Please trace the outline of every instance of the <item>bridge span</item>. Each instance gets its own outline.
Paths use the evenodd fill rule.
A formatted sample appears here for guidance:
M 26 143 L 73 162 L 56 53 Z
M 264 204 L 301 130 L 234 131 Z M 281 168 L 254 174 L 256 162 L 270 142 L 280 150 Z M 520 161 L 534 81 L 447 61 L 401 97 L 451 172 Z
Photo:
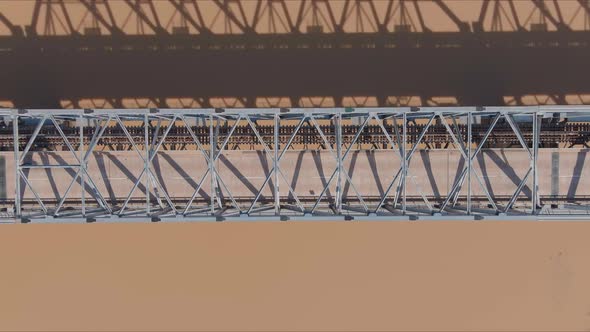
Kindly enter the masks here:
M 590 117 L 590 108 L 583 106 L 539 106 L 535 107 L 350 108 L 197 109 L 73 110 L 3 110 L 1 115 L 10 120 L 14 144 L 12 152 L 2 152 L 3 177 L 3 202 L 8 220 L 33 221 L 78 221 L 175 220 L 179 221 L 234 220 L 310 220 L 329 219 L 356 220 L 521 218 L 525 219 L 588 218 L 590 211 L 586 161 L 589 150 L 576 148 L 542 148 L 540 137 L 547 117 L 582 118 Z M 508 125 L 519 146 L 510 148 L 494 148 L 486 145 L 501 124 Z M 167 141 L 172 128 L 188 132 L 194 147 L 179 151 L 171 151 Z M 128 141 L 123 150 L 99 144 L 107 128 L 118 127 Z M 53 127 L 63 141 L 62 151 L 36 144 L 48 127 Z M 445 129 L 447 144 L 428 145 L 423 141 L 435 124 Z M 380 129 L 381 145 L 357 141 L 369 125 Z M 301 132 L 317 137 L 319 144 L 306 147 L 297 142 Z M 229 144 L 239 130 L 241 135 L 256 137 L 257 143 Z M 24 141 L 20 139 L 20 127 L 32 121 L 37 125 Z M 343 129 L 358 122 L 357 131 L 343 140 Z M 81 129 L 74 133 L 62 129 L 65 122 L 75 123 Z M 262 135 L 260 129 L 271 124 L 271 135 Z M 201 140 L 196 132 L 208 131 L 208 140 Z M 88 127 L 95 127 L 91 134 L 83 134 Z M 291 128 L 286 136 L 282 129 L 286 127 Z M 420 131 L 411 130 L 420 123 Z

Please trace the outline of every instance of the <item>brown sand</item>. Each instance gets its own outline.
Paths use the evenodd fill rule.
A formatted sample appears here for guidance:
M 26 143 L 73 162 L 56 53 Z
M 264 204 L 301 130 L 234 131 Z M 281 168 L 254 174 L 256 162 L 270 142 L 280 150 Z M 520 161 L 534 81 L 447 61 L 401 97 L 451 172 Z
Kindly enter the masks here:
M 484 330 L 586 330 L 590 328 L 590 223 L 491 222 L 331 223 L 106 224 L 68 225 L 4 225 L 0 227 L 0 328 L 4 330 L 89 330 Z

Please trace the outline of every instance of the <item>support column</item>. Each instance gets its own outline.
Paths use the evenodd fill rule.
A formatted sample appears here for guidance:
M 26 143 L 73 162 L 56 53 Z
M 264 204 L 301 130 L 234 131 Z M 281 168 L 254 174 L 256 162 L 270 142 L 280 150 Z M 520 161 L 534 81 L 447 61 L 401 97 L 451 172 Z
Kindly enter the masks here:
M 406 153 L 407 137 L 407 116 L 405 112 L 403 114 L 402 137 L 402 152 L 401 150 L 402 157 L 402 180 L 401 178 L 402 184 L 402 212 L 405 216 L 407 209 L 406 193 L 407 194 L 406 188 L 407 170 L 407 164 L 408 166 Z
M 19 148 L 20 150 L 19 142 L 18 119 L 18 115 L 12 115 L 13 129 L 13 135 L 14 157 L 14 168 L 15 190 L 15 218 L 21 218 L 21 199 L 20 195 L 21 191 L 20 186 L 20 163 Z
M 335 138 L 337 157 L 337 175 L 336 198 L 336 209 L 338 214 L 342 214 L 342 194 L 343 196 L 342 189 L 342 133 L 341 118 L 341 114 L 336 114 L 334 120 L 335 132 L 336 136 Z
M 209 117 L 209 142 L 210 146 L 209 157 L 209 167 L 211 191 L 210 198 L 210 209 L 211 215 L 215 215 L 216 184 L 215 164 L 214 166 L 215 159 L 215 148 L 216 144 L 213 124 L 214 120 L 212 114 Z
M 79 144 L 78 150 L 79 148 L 80 170 L 81 192 L 81 202 L 82 216 L 85 217 L 86 215 L 85 192 L 86 170 L 87 167 L 85 159 L 84 138 L 83 130 L 84 126 L 84 119 L 83 115 L 79 115 Z
M 151 214 L 150 193 L 151 192 L 150 187 L 150 183 L 149 162 L 150 158 L 149 143 L 149 135 L 148 131 L 149 125 L 149 115 L 146 113 L 144 116 L 144 148 L 145 152 L 144 157 L 145 158 L 144 165 L 145 180 L 146 194 L 146 212 L 148 216 Z
M 472 208 L 472 189 L 471 185 L 472 163 L 472 113 L 468 111 L 467 122 L 467 156 L 468 162 L 467 164 L 468 168 L 467 173 L 467 214 L 470 215 Z M 462 133 L 457 133 L 460 135 Z
M 538 167 L 537 162 L 538 158 L 539 136 L 540 128 L 539 117 L 536 111 L 533 115 L 533 139 L 532 162 L 533 181 L 532 192 L 532 213 L 536 214 L 539 201 L 538 188 Z
M 280 118 L 280 114 L 274 114 L 274 154 L 273 158 L 274 170 L 274 204 L 275 214 L 280 214 L 280 200 L 279 179 L 279 168 L 280 170 L 279 161 L 279 148 L 280 150 L 279 141 Z

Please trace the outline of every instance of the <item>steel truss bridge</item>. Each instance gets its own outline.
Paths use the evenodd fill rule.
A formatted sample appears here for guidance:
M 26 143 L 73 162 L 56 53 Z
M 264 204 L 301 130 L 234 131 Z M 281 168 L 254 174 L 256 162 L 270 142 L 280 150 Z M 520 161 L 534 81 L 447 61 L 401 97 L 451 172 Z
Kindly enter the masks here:
M 554 118 L 543 119 L 543 130 L 539 137 L 540 147 L 581 147 L 590 148 L 590 118 L 573 118 L 570 123 L 567 119 L 560 119 L 559 115 L 553 114 Z M 84 144 L 89 144 L 91 137 L 98 129 L 93 126 L 78 127 L 74 124 L 61 122 L 59 129 L 52 125 L 45 125 L 37 132 L 34 124 L 21 124 L 19 131 L 19 143 L 22 147 L 36 134 L 35 148 L 50 151 L 61 151 L 67 149 L 61 134 L 71 137 L 72 143 L 79 144 L 79 131 L 84 133 Z M 150 136 L 158 130 L 168 131 L 166 142 L 161 147 L 165 150 L 188 150 L 196 148 L 196 144 L 191 135 L 191 131 L 203 144 L 209 144 L 209 129 L 204 126 L 192 125 L 190 129 L 185 126 L 173 123 L 171 129 L 151 122 L 147 130 Z M 354 140 L 358 148 L 382 149 L 389 143 L 380 126 L 375 124 L 363 126 L 359 124 L 342 125 L 342 142 L 347 145 Z M 453 142 L 445 126 L 437 118 L 434 124 L 428 125 L 412 122 L 407 127 L 407 139 L 409 143 L 415 143 L 422 132 L 426 131 L 420 142 L 427 149 L 446 149 Z M 144 127 L 139 125 L 130 125 L 124 130 L 117 126 L 107 127 L 97 145 L 97 149 L 106 150 L 132 150 L 133 146 L 127 138 L 125 131 L 136 137 L 137 143 L 142 144 Z M 279 144 L 285 144 L 298 128 L 297 134 L 289 148 L 316 149 L 325 149 L 325 145 L 321 137 L 317 136 L 315 128 L 308 126 L 300 128 L 293 124 L 281 126 L 279 133 Z M 216 129 L 217 135 L 224 137 L 234 130 L 226 145 L 230 150 L 263 149 L 256 134 L 248 125 L 241 125 L 233 129 L 226 123 Z M 510 125 L 502 119 L 497 123 L 493 134 L 485 139 L 484 148 L 498 148 L 519 146 L 520 142 Z M 0 150 L 12 152 L 14 143 L 11 126 L 0 127 Z M 265 141 L 271 141 L 274 134 L 274 125 L 255 122 L 258 133 Z M 475 144 L 481 142 L 488 127 L 486 123 L 473 123 L 472 128 L 472 140 Z M 320 124 L 320 128 L 332 145 L 335 141 L 335 128 L 328 124 Z M 531 123 L 523 123 L 520 128 L 524 137 L 530 139 L 533 134 Z M 467 140 L 468 127 L 464 124 L 457 124 L 457 135 Z M 391 121 L 385 120 L 383 126 L 387 132 L 402 131 L 400 123 L 395 130 Z
M 26 108 L 273 107 L 314 107 L 581 104 L 590 103 L 589 70 L 587 60 L 590 56 L 590 3 L 586 0 L 471 0 L 232 0 L 37 0 L 33 1 L 1 1 L 0 10 L 0 66 L 4 78 L 0 83 L 0 100 L 8 107 Z
M 552 181 L 564 175 L 543 173 L 549 169 L 555 172 L 555 157 L 568 149 L 541 149 L 544 118 L 551 118 L 556 112 L 571 118 L 590 116 L 590 108 L 583 106 L 538 106 L 532 107 L 321 108 L 224 109 L 149 109 L 1 110 L 0 115 L 10 118 L 14 143 L 12 152 L 3 152 L 5 181 L 13 191 L 4 201 L 8 221 L 37 222 L 151 221 L 344 220 L 498 219 L 544 220 L 553 219 L 589 219 L 588 195 L 577 193 L 564 197 Z M 485 148 L 487 140 L 494 135 L 500 123 L 508 124 L 520 146 L 501 152 L 506 159 L 516 155 L 515 163 L 508 161 L 499 170 L 509 171 L 514 186 L 506 192 L 499 178 L 488 174 L 482 162 L 490 152 Z M 115 177 L 116 185 L 104 189 L 102 183 L 113 170 L 96 170 L 94 165 L 102 152 L 96 151 L 108 129 L 114 126 L 120 127 L 132 150 L 108 152 L 116 163 L 127 163 L 128 180 Z M 162 151 L 174 127 L 183 129 L 193 141 L 195 148 L 172 156 L 182 156 L 187 162 L 182 170 L 190 183 L 189 194 L 175 194 L 179 179 L 167 177 L 174 170 L 163 167 L 160 158 L 167 153 Z M 309 150 L 292 151 L 292 146 L 308 128 L 322 141 L 322 152 L 312 153 L 315 164 L 323 164 L 320 178 L 311 166 L 300 160 Z M 35 143 L 46 125 L 54 126 L 66 148 L 60 152 L 47 152 Z M 353 171 L 353 164 L 360 153 L 373 154 L 374 168 L 381 169 L 382 179 L 375 185 L 361 171 Z M 256 149 L 232 151 L 228 143 L 245 125 L 258 141 Z M 422 142 L 436 121 L 446 129 L 447 149 L 429 149 Z M 379 127 L 386 142 L 377 152 L 368 152 L 370 147 L 357 143 L 366 127 Z M 448 188 L 432 196 L 423 184 L 446 181 L 445 165 L 456 167 L 454 178 L 450 178 Z M 37 124 L 25 141 L 21 141 L 21 124 L 35 120 Z M 344 140 L 344 128 L 359 119 L 361 124 L 350 140 Z M 52 199 L 47 181 L 60 182 L 64 190 Z M 75 134 L 62 130 L 62 121 L 76 121 L 80 127 Z M 485 119 L 485 127 L 476 140 L 474 133 L 476 119 Z M 409 129 L 415 123 L 422 123 L 420 131 L 410 140 Z M 261 135 L 261 123 L 271 123 L 272 135 Z M 422 165 L 425 160 L 436 163 L 423 177 Z M 239 183 L 248 179 L 257 181 L 248 183 L 251 191 L 239 189 Z M 195 132 L 209 132 L 207 141 Z M 434 154 L 427 156 L 429 152 L 445 153 L 440 160 Z M 524 135 L 521 128 L 530 128 L 530 135 Z M 546 186 L 551 176 L 551 192 Z M 285 137 L 284 126 L 291 127 Z M 133 184 L 128 187 L 123 186 L 126 180 Z M 95 128 L 86 132 L 89 124 Z M 112 193 L 123 190 L 123 195 Z

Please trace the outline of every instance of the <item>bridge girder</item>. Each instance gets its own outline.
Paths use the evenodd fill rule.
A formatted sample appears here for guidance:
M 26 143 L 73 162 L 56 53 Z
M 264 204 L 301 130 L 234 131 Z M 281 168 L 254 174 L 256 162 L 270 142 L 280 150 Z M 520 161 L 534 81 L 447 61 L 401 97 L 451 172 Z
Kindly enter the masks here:
M 11 192 L 0 204 L 9 207 L 4 221 L 28 222 L 65 221 L 73 222 L 149 220 L 164 221 L 282 220 L 391 220 L 460 218 L 469 219 L 505 219 L 542 220 L 553 217 L 576 217 L 588 220 L 588 198 L 573 191 L 562 197 L 555 183 L 547 180 L 547 169 L 553 169 L 554 150 L 542 151 L 543 119 L 557 113 L 567 117 L 588 117 L 589 107 L 541 107 L 325 108 L 224 109 L 44 110 L 0 110 L 0 115 L 11 121 L 8 131 L 14 142 L 13 153 L 3 153 Z M 96 158 L 113 157 L 96 149 L 112 129 L 119 129 L 129 148 L 118 152 L 124 158 L 113 163 L 125 171 L 129 181 L 113 187 L 103 171 L 104 162 L 97 164 Z M 444 136 L 446 143 L 455 147 L 443 160 L 456 171 L 446 190 L 438 189 L 437 180 L 444 165 L 429 162 L 435 156 L 424 138 L 435 132 Z M 182 131 L 187 143 L 195 147 L 182 152 L 192 161 L 189 165 L 174 163 L 168 169 L 160 158 L 170 141 L 172 127 Z M 368 151 L 362 141 L 368 128 L 385 139 L 378 156 L 369 158 L 376 165 L 368 172 L 354 171 L 360 155 Z M 498 157 L 496 151 L 486 149 L 486 142 L 497 134 L 500 128 L 513 134 L 518 143 L 507 160 Z M 230 141 L 240 135 L 251 135 L 258 153 L 249 155 L 260 160 L 261 168 L 249 158 L 245 165 L 241 160 L 246 155 L 231 148 Z M 294 150 L 292 146 L 297 139 L 309 135 L 315 137 L 321 146 L 306 163 L 292 162 L 310 150 Z M 47 138 L 43 134 L 50 127 L 66 147 L 60 154 L 46 151 L 36 143 Z M 32 181 L 41 171 L 53 175 L 64 183 L 41 187 L 40 181 Z M 488 162 L 495 163 L 508 179 L 508 184 L 501 181 Z M 75 122 L 77 130 L 62 131 L 64 121 Z M 183 174 L 182 180 L 191 184 L 188 188 L 174 176 L 169 177 L 168 171 Z M 313 179 L 317 170 L 323 180 L 302 181 L 298 179 Z M 27 124 L 34 123 L 34 132 L 23 132 Z M 360 120 L 360 127 L 351 128 L 350 122 Z

